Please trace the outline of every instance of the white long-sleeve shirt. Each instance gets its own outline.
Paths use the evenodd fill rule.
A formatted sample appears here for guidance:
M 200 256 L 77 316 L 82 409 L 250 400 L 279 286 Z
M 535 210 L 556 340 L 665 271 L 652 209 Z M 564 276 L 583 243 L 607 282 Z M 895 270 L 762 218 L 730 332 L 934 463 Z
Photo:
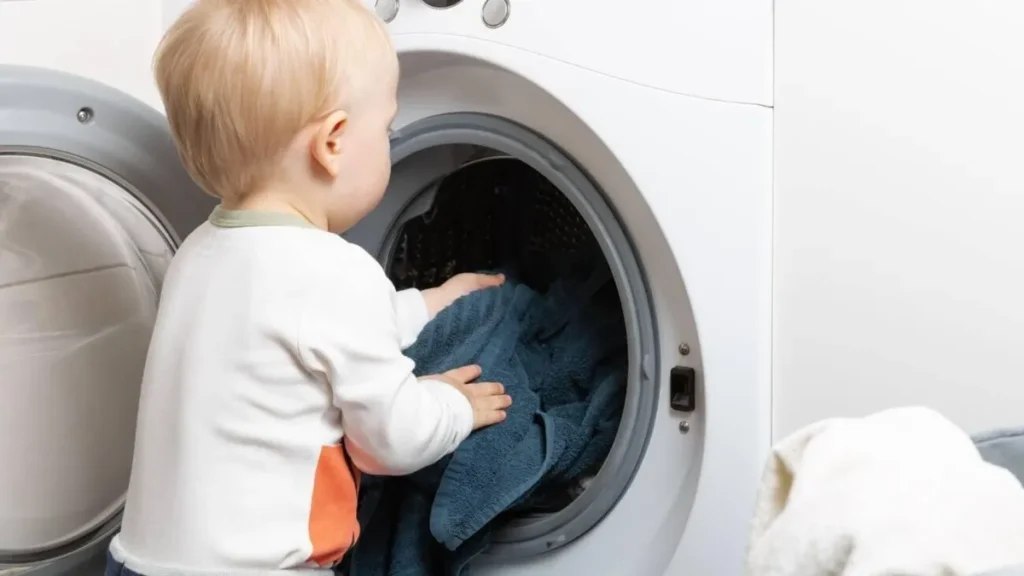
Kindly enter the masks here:
M 472 408 L 459 391 L 441 381 L 417 380 L 402 350 L 413 343 L 429 318 L 422 295 L 416 290 L 396 292 L 377 262 L 361 248 L 288 216 L 218 210 L 182 244 L 167 273 L 142 385 L 133 466 L 120 536 L 111 543 L 112 554 L 128 568 L 145 575 L 311 572 L 317 574 L 338 561 L 357 539 L 359 530 L 355 514 L 359 471 L 380 475 L 408 473 L 433 463 L 456 448 L 472 430 Z

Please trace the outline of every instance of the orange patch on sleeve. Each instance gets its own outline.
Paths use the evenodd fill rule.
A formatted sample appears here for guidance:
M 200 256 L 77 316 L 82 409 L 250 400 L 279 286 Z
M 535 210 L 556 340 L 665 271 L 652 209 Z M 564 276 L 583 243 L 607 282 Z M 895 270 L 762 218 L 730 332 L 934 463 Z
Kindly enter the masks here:
M 309 535 L 313 551 L 308 561 L 320 567 L 329 567 L 338 562 L 355 543 L 359 536 L 360 529 L 356 515 L 359 474 L 351 464 L 342 445 L 322 446 L 315 474 L 309 521 Z

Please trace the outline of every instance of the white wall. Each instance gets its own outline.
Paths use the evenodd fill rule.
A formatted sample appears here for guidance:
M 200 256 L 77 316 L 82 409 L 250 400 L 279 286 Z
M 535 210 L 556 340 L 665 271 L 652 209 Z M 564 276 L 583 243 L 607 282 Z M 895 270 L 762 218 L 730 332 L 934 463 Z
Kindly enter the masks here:
M 1019 0 L 776 0 L 776 194 L 774 404 L 776 438 L 823 416 L 863 414 L 894 405 L 923 404 L 935 407 L 972 431 L 1000 425 L 1024 424 L 1024 3 Z
M 151 57 L 162 33 L 161 2 L 157 0 L 0 0 L 0 63 L 11 63 L 53 68 L 93 78 L 127 92 L 160 109 L 159 99 L 151 74 Z
M 186 8 L 192 4 L 194 0 L 162 0 L 162 11 L 163 25 L 164 29 L 168 28 Z

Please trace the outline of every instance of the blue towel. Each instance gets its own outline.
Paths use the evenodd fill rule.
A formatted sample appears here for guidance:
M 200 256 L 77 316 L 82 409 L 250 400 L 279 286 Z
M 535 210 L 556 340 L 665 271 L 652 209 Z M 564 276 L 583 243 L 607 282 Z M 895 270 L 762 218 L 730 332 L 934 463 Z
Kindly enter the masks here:
M 553 283 L 544 295 L 510 279 L 502 287 L 476 292 L 457 301 L 429 324 L 407 354 L 416 361 L 418 375 L 431 374 L 474 363 L 483 367 L 482 381 L 502 382 L 514 400 L 505 422 L 473 433 L 449 458 L 405 478 L 365 478 L 360 494 L 359 513 L 363 531 L 359 542 L 347 559 L 345 571 L 352 576 L 457 576 L 465 573 L 467 564 L 488 546 L 491 529 L 502 514 L 527 505 L 546 491 L 564 491 L 572 481 L 597 469 L 607 455 L 616 434 L 624 400 L 627 362 L 621 304 L 606 267 L 588 275 Z

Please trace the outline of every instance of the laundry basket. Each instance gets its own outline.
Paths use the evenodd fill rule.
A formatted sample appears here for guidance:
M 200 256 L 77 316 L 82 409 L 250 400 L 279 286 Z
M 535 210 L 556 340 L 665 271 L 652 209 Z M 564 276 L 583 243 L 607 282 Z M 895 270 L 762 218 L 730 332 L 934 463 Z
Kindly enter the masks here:
M 467 164 L 445 177 L 438 183 L 433 203 L 426 212 L 407 221 L 399 232 L 389 268 L 389 274 L 398 289 L 435 287 L 457 273 L 484 270 L 502 271 L 540 291 L 545 290 L 552 281 L 572 267 L 603 257 L 596 240 L 583 218 L 569 200 L 545 178 L 522 162 L 513 158 L 501 156 L 481 159 Z

